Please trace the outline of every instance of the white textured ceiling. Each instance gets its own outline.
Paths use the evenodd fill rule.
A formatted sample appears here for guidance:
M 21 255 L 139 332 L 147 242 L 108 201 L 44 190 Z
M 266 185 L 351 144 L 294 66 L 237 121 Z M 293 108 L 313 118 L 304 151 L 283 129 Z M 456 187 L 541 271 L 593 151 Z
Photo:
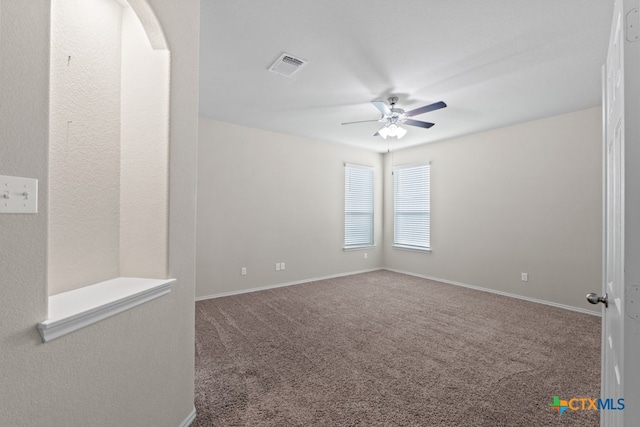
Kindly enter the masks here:
M 407 127 L 408 134 L 401 140 L 391 139 L 391 149 L 397 149 L 596 106 L 601 103 L 601 66 L 605 59 L 613 5 L 613 0 L 304 0 L 201 0 L 200 114 L 205 117 L 257 128 L 362 147 L 377 151 L 386 151 L 390 140 L 372 136 L 380 125 L 375 122 L 341 126 L 342 122 L 380 118 L 380 114 L 369 102 L 373 100 L 386 100 L 391 94 L 399 97 L 398 106 L 408 110 L 441 100 L 449 104 L 446 108 L 413 118 L 437 123 L 430 129 Z M 284 52 L 306 59 L 309 63 L 290 79 L 268 71 L 269 66 Z

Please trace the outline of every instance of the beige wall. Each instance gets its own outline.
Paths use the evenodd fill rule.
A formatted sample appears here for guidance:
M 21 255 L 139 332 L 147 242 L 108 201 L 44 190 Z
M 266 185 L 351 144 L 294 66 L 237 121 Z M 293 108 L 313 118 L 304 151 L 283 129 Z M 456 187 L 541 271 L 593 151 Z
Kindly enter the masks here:
M 49 285 L 50 295 L 119 276 L 120 115 L 121 85 L 121 6 L 113 0 L 69 0 L 52 2 L 51 15 L 51 51 L 49 169 L 50 173 L 49 234 Z
M 585 293 L 601 290 L 602 177 L 601 128 L 601 109 L 595 108 L 400 151 L 386 156 L 385 195 L 385 225 L 384 266 L 390 268 L 599 312 L 600 308 L 586 303 Z M 422 161 L 432 161 L 432 253 L 422 253 L 392 248 L 393 216 L 391 166 Z M 521 272 L 529 273 L 529 282 L 521 282 Z
M 0 366 L 2 370 L 0 385 L 0 425 L 7 426 L 179 426 L 193 409 L 193 358 L 195 263 L 195 198 L 197 142 L 197 78 L 199 1 L 149 0 L 165 30 L 172 53 L 170 147 L 170 188 L 180 190 L 170 192 L 169 274 L 179 280 L 170 294 L 47 344 L 42 343 L 34 325 L 47 318 L 47 225 L 50 214 L 48 206 L 48 142 L 49 42 L 50 2 L 46 0 L 1 0 L 0 12 L 0 174 L 39 178 L 39 213 L 35 215 L 0 215 L 0 270 Z
M 595 108 L 386 154 L 381 166 L 375 153 L 213 121 L 200 117 L 197 296 L 202 297 L 372 268 L 388 268 L 596 312 L 600 311 L 586 302 L 584 295 L 601 289 L 601 108 Z M 392 165 L 432 161 L 432 253 L 393 249 Z M 345 161 L 376 166 L 376 247 L 364 261 L 362 251 L 342 252 L 343 214 L 342 165 Z M 275 272 L 274 263 L 286 261 L 286 272 Z M 521 282 L 521 272 L 529 273 L 529 282 Z M 239 275 L 242 266 L 247 266 L 248 276 Z
M 200 118 L 199 165 L 198 189 L 197 293 L 200 297 L 374 268 L 381 266 L 382 224 L 382 156 L 377 153 L 324 142 L 285 135 Z M 375 168 L 375 239 L 377 247 L 364 250 L 343 251 L 344 233 L 344 162 L 369 165 Z M 285 262 L 285 271 L 275 271 L 276 262 Z M 240 274 L 243 266 L 248 268 L 246 277 Z
M 119 233 L 119 260 L 120 276 L 160 278 L 166 277 L 168 247 L 167 231 L 168 157 L 168 132 L 170 61 L 170 52 L 165 49 L 153 50 L 142 26 L 131 8 L 124 8 L 122 22 L 123 42 L 122 46 L 121 101 L 120 212 Z

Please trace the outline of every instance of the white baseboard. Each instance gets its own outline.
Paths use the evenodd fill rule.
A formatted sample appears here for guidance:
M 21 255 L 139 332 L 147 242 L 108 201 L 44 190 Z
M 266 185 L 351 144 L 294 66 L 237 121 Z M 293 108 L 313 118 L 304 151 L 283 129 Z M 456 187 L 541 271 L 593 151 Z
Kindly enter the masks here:
M 194 405 L 190 414 L 189 414 L 178 427 L 189 427 L 194 421 L 196 417 L 196 410 Z
M 277 288 L 302 284 L 317 281 L 352 275 L 357 274 L 380 270 L 383 268 L 374 268 L 372 269 L 362 270 L 319 277 L 284 283 L 252 288 L 233 291 L 215 294 L 204 296 L 196 297 L 195 301 L 199 301 L 247 293 Z
M 371 269 L 356 271 L 306 279 L 299 281 L 290 282 L 227 292 L 198 297 L 194 300 L 199 301 L 241 294 L 282 287 L 290 286 L 328 279 L 381 270 L 385 270 L 436 281 L 453 285 L 496 294 L 509 297 L 546 305 L 600 317 L 601 313 L 596 312 L 582 308 L 534 298 L 511 293 L 449 280 L 391 268 L 382 267 Z
M 595 316 L 601 317 L 601 313 L 596 312 L 581 308 L 558 303 L 529 297 L 511 293 L 501 291 L 463 283 L 429 276 L 419 274 L 390 268 L 382 268 L 386 270 L 399 273 L 444 283 L 496 294 L 509 297 L 546 305 Z

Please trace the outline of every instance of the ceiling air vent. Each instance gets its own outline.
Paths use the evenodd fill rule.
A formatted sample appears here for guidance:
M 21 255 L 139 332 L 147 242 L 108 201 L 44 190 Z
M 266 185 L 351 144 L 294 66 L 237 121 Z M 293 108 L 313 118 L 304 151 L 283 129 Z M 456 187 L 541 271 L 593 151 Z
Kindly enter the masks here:
M 269 67 L 269 71 L 276 73 L 289 78 L 291 77 L 301 68 L 308 62 L 304 60 L 285 53 Z

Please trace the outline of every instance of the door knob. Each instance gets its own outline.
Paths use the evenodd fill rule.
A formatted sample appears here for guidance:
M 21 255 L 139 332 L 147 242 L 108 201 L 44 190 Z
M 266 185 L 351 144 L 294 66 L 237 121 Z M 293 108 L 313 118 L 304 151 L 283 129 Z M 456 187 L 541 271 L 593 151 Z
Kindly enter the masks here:
M 606 294 L 603 296 L 598 296 L 598 294 L 594 293 L 588 293 L 586 297 L 589 303 L 593 304 L 604 303 L 605 307 L 608 308 L 608 295 Z

